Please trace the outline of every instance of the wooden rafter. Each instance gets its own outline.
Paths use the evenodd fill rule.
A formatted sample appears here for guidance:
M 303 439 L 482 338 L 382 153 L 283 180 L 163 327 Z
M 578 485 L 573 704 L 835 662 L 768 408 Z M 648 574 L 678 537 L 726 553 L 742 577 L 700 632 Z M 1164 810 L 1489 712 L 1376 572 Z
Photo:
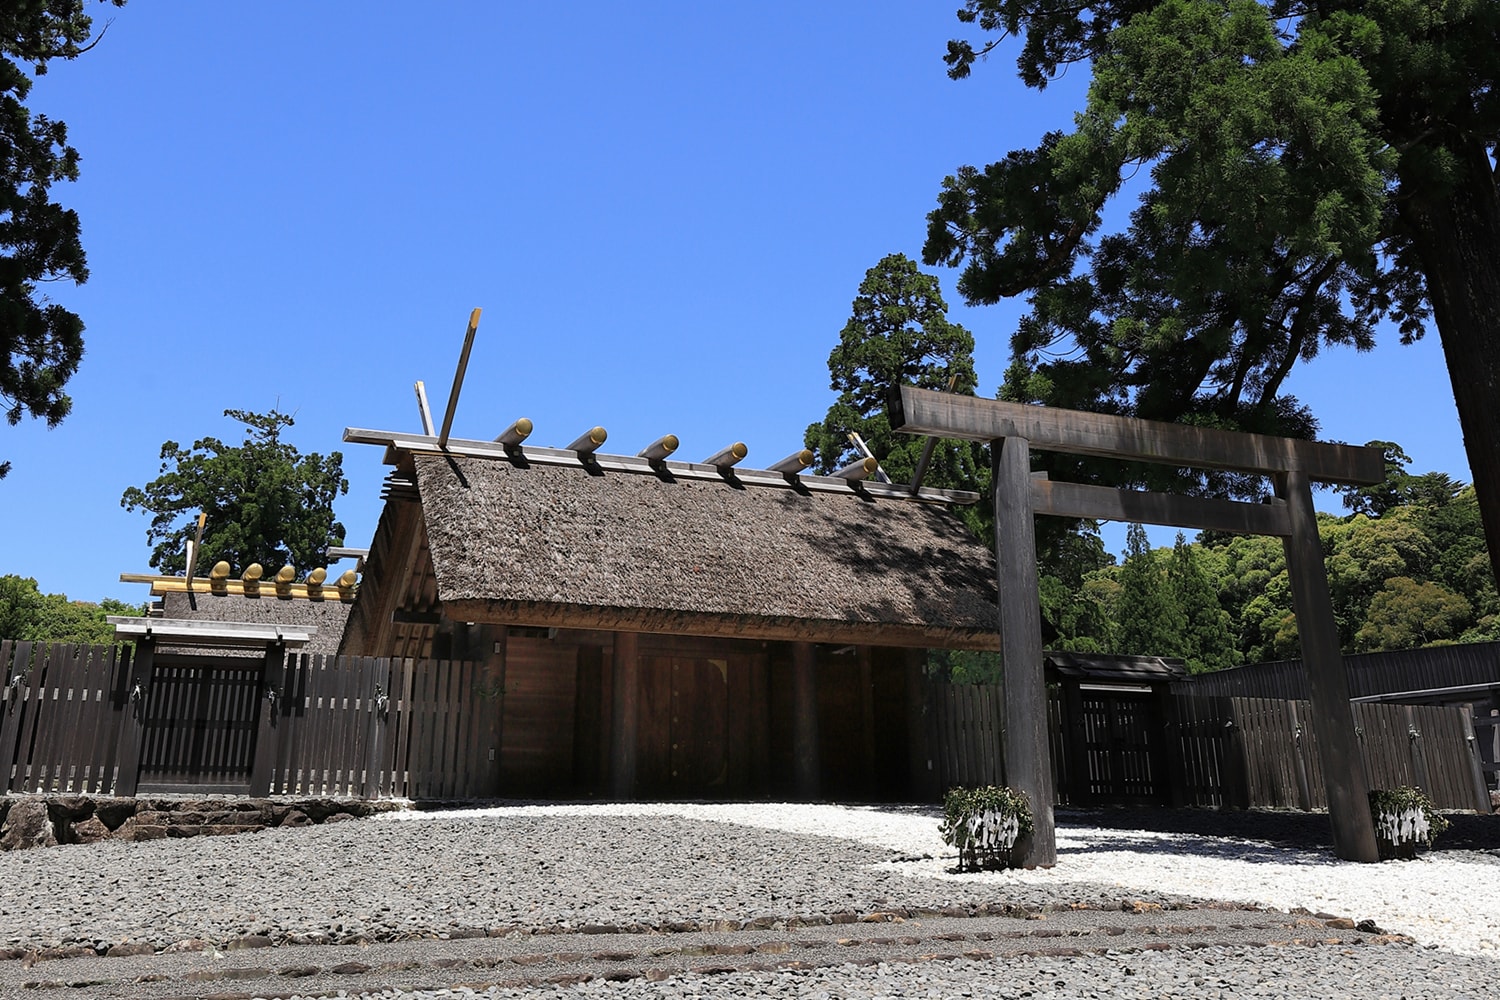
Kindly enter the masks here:
M 706 464 L 668 461 L 653 462 L 642 457 L 596 454 L 589 455 L 588 468 L 611 472 L 624 472 L 723 482 L 729 475 L 743 485 L 847 494 L 856 489 L 872 497 L 963 504 L 977 503 L 978 495 L 972 491 L 924 489 L 913 495 L 907 486 L 865 481 L 857 484 L 834 476 L 797 475 L 778 471 L 735 468 L 730 472 L 725 467 Z M 359 428 L 346 428 L 342 437 L 345 442 L 386 446 L 387 464 L 397 464 L 405 454 L 448 454 L 532 464 L 583 468 L 578 450 L 505 445 L 498 442 L 452 439 L 442 448 L 435 437 Z

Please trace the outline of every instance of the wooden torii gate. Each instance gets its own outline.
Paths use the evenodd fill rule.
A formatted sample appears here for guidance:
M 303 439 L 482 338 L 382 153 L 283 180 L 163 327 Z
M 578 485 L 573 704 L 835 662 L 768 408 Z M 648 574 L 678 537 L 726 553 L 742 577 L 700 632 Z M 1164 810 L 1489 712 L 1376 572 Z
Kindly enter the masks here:
M 1033 514 L 1138 522 L 1282 537 L 1325 780 L 1337 856 L 1348 860 L 1375 862 L 1378 853 L 1361 753 L 1356 735 L 1310 489 L 1313 482 L 1364 485 L 1382 482 L 1386 468 L 1380 449 L 1331 444 L 998 401 L 898 386 L 888 396 L 891 429 L 930 437 L 983 441 L 991 443 L 1005 723 L 1004 754 L 1008 784 L 1028 795 L 1035 817 L 1035 831 L 1020 860 L 1027 867 L 1054 866 L 1056 855 Z M 1207 469 L 1221 469 L 1270 475 L 1278 499 L 1258 504 L 1047 481 L 1031 475 L 1030 454 L 1032 449 Z

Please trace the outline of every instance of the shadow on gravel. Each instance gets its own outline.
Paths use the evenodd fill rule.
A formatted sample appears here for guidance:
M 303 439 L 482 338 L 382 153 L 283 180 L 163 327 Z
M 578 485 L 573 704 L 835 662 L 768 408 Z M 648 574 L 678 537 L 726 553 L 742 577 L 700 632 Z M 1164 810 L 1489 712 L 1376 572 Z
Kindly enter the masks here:
M 1078 844 L 1058 844 L 1058 855 L 1093 855 L 1113 851 L 1195 857 L 1256 863 L 1293 864 L 1300 866 L 1332 865 L 1339 863 L 1329 851 L 1305 848 L 1254 840 L 1230 840 L 1179 833 L 1173 834 L 1170 839 L 1144 834 L 1133 837 L 1127 832 L 1087 836 L 1060 826 L 1060 833 L 1086 841 Z
M 1201 837 L 1223 837 L 1262 841 L 1307 852 L 1327 852 L 1332 850 L 1332 830 L 1327 813 L 1311 813 L 1231 810 L 1134 808 L 1094 809 L 1061 808 L 1056 811 L 1058 826 L 1091 826 L 1114 830 L 1197 835 Z M 1446 814 L 1452 828 L 1439 838 L 1431 853 L 1450 851 L 1500 851 L 1500 815 Z

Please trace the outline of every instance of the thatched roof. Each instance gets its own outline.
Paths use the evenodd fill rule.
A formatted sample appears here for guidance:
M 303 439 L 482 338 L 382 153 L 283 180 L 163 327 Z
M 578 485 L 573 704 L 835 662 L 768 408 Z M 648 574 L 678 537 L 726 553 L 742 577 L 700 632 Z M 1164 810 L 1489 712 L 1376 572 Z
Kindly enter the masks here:
M 997 646 L 993 554 L 969 533 L 958 516 L 944 504 L 874 495 L 854 488 L 835 492 L 736 483 L 732 480 L 679 477 L 473 457 L 414 455 L 415 475 L 439 598 L 448 619 L 829 641 L 986 648 Z
M 162 596 L 164 618 L 205 621 L 314 626 L 319 630 L 300 651 L 308 653 L 332 655 L 336 653 L 352 605 L 336 598 L 319 600 L 277 598 L 272 592 L 253 598 L 234 594 L 218 595 L 203 593 L 167 593 Z
M 1188 675 L 1182 659 L 1137 655 L 1115 655 L 1052 651 L 1044 651 L 1044 665 L 1061 676 L 1090 681 L 1140 683 L 1165 683 L 1182 679 Z

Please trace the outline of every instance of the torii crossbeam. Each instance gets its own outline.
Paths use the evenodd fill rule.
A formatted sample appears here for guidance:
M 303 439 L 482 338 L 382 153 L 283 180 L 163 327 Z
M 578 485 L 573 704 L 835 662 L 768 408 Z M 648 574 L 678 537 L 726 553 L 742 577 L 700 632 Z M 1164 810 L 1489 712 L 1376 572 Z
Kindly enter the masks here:
M 1365 485 L 1382 482 L 1386 469 L 1380 449 L 1330 444 L 999 401 L 898 386 L 888 393 L 890 427 L 897 431 L 940 438 L 986 441 L 992 443 L 996 549 L 1005 718 L 1004 753 L 1008 784 L 1028 795 L 1036 827 L 1019 860 L 1027 867 L 1050 867 L 1057 862 L 1033 519 L 1034 514 L 1132 521 L 1282 537 L 1328 796 L 1336 855 L 1347 860 L 1377 862 L 1378 849 L 1329 592 L 1311 492 L 1312 482 Z M 1198 468 L 1234 470 L 1271 476 L 1278 500 L 1266 505 L 1052 482 L 1031 477 L 1030 453 L 1032 449 Z

